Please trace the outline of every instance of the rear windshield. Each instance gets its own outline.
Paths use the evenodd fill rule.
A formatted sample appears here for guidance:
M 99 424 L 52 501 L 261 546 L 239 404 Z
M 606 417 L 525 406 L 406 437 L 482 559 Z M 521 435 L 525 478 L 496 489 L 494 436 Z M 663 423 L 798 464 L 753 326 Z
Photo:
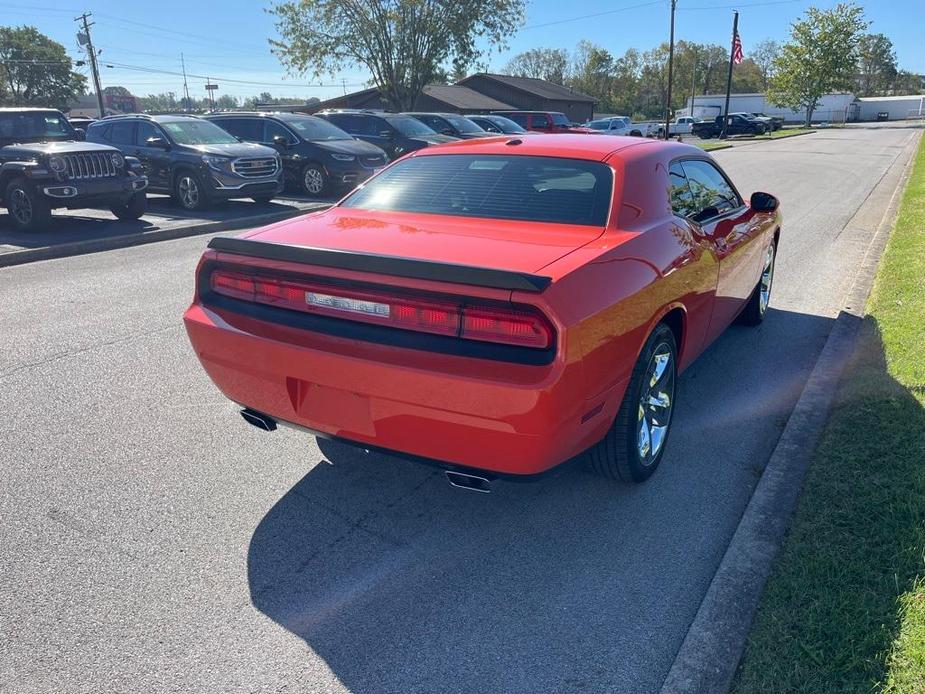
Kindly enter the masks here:
M 596 226 L 606 226 L 612 190 L 612 169 L 599 162 L 561 158 L 526 156 L 442 154 L 412 157 L 398 162 L 377 176 L 341 203 L 342 207 L 373 210 L 383 210 Z

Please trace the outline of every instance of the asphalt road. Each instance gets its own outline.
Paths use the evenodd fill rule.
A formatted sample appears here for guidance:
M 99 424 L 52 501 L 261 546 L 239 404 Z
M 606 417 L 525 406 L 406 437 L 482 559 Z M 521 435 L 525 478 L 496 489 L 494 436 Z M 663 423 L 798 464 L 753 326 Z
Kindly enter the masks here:
M 734 327 L 684 375 L 673 437 L 660 471 L 644 486 L 618 487 L 575 467 L 536 484 L 501 483 L 490 496 L 455 490 L 433 469 L 374 455 L 360 455 L 288 430 L 267 435 L 247 426 L 218 394 L 192 355 L 179 319 L 191 296 L 193 269 L 205 239 L 193 238 L 0 270 L 0 460 L 0 692 L 198 691 L 510 692 L 657 691 L 831 326 L 866 246 L 871 220 L 886 207 L 882 191 L 867 197 L 891 166 L 901 166 L 919 132 L 909 128 L 836 129 L 801 138 L 742 146 L 716 154 L 745 194 L 759 188 L 781 195 L 785 224 L 771 313 L 760 329 Z

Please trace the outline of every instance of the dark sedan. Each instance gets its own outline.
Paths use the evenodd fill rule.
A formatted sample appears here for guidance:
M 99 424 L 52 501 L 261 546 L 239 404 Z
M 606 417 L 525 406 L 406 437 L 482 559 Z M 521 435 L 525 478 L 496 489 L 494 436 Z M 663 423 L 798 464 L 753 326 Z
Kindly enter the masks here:
M 466 118 L 475 123 L 485 131 L 492 134 L 523 134 L 529 132 L 515 121 L 503 116 L 492 114 L 480 114 L 478 115 L 467 115 Z
M 472 121 L 465 117 L 458 114 L 411 112 L 406 114 L 417 119 L 438 133 L 448 136 L 464 139 L 470 139 L 490 136 L 492 133 L 488 133 Z
M 376 171 L 388 163 L 386 153 L 375 145 L 356 139 L 346 132 L 324 119 L 297 113 L 231 113 L 213 114 L 207 118 L 241 140 L 265 144 L 277 150 L 281 156 L 286 180 L 296 185 L 301 192 L 314 196 L 343 192 L 366 180 Z

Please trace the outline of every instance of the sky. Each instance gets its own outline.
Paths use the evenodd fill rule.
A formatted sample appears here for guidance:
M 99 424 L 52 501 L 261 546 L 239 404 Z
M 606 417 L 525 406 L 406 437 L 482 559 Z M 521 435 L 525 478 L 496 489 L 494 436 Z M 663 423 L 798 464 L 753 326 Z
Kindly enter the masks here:
M 181 73 L 181 53 L 185 62 L 190 96 L 204 98 L 206 78 L 219 85 L 216 95 L 229 94 L 242 98 L 268 91 L 274 96 L 323 99 L 365 87 L 370 75 L 360 67 L 330 77 L 288 75 L 269 50 L 268 39 L 277 37 L 272 16 L 265 11 L 270 1 L 227 0 L 221 2 L 185 0 L 90 0 L 83 8 L 69 0 L 53 0 L 40 5 L 31 0 L 0 0 L 0 26 L 29 24 L 63 44 L 74 59 L 81 56 L 75 37 L 77 25 L 73 18 L 85 11 L 93 12 L 91 29 L 94 43 L 100 50 L 102 87 L 120 85 L 137 95 L 170 91 L 182 94 L 183 79 Z M 669 0 L 586 0 L 577 3 L 558 0 L 528 0 L 525 23 L 509 42 L 508 49 L 485 56 L 490 70 L 500 70 L 515 54 L 538 46 L 572 50 L 581 39 L 589 40 L 620 56 L 629 47 L 646 50 L 668 39 Z M 822 8 L 832 7 L 837 0 L 677 0 L 676 39 L 726 44 L 730 41 L 733 8 L 740 10 L 739 31 L 746 56 L 751 46 L 764 39 L 787 40 L 791 22 L 812 5 Z M 871 24 L 869 31 L 886 34 L 893 41 L 901 68 L 925 75 L 925 0 L 874 0 L 859 2 Z

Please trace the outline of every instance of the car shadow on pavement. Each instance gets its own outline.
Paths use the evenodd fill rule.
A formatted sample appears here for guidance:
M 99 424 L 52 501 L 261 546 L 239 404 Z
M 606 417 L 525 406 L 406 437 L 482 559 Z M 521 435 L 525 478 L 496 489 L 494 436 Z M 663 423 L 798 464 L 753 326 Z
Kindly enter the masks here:
M 535 482 L 498 482 L 490 495 L 451 488 L 437 469 L 337 442 L 318 440 L 324 458 L 269 510 L 252 535 L 248 556 L 248 579 L 253 605 L 281 626 L 302 638 L 350 691 L 652 691 L 659 687 L 831 326 L 831 318 L 773 310 L 759 329 L 733 327 L 681 377 L 682 398 L 667 455 L 659 471 L 645 484 L 627 487 L 594 476 L 582 465 L 567 466 Z M 808 352 L 798 364 L 780 346 L 784 339 Z M 748 426 L 758 417 L 764 425 L 753 433 Z
M 52 216 L 50 228 L 44 231 L 24 232 L 15 230 L 8 214 L 0 214 L 0 246 L 5 245 L 20 248 L 39 248 L 80 241 L 137 234 L 157 228 L 155 223 L 144 218 L 137 220 L 119 220 L 112 216 L 86 216 L 75 213 L 64 213 L 56 211 Z

